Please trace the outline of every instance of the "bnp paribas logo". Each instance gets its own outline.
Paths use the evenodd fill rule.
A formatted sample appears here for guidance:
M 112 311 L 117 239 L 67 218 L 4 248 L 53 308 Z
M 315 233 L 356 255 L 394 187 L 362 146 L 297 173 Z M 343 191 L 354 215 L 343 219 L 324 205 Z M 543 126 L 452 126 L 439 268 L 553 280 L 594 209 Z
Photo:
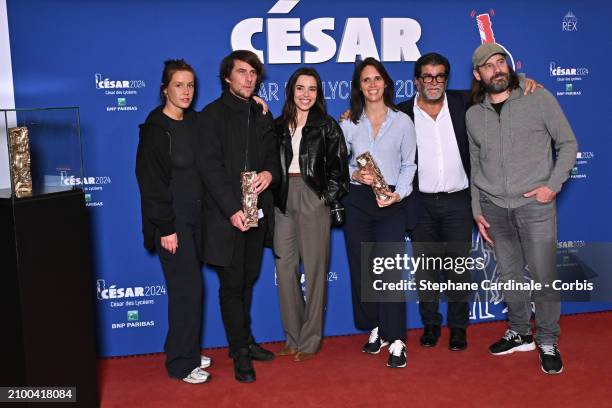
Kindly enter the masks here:
M 131 310 L 127 311 L 127 320 L 130 321 L 138 321 L 139 319 L 139 311 L 137 310 Z
M 562 31 L 570 32 L 577 31 L 578 31 L 577 24 L 577 18 L 571 10 L 567 12 L 567 14 L 563 17 L 562 24 Z
M 120 97 L 121 98 L 117 98 L 117 106 L 122 107 L 127 106 L 127 103 L 126 98 Z

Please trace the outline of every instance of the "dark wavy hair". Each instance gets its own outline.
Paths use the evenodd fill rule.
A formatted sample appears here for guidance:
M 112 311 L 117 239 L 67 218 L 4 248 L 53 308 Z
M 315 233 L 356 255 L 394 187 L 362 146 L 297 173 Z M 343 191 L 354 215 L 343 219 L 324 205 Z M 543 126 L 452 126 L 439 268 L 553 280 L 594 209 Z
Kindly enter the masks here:
M 317 92 L 315 103 L 312 109 L 315 108 L 319 110 L 324 114 L 327 113 L 325 100 L 324 98 L 321 79 L 316 69 L 309 67 L 303 67 L 297 69 L 291 76 L 288 81 L 285 90 L 285 102 L 282 111 L 282 116 L 284 121 L 289 124 L 291 128 L 295 129 L 297 126 L 297 108 L 294 101 L 295 91 L 295 86 L 299 77 L 303 75 L 312 77 L 316 80 Z
M 393 101 L 394 95 L 394 83 L 384 67 L 382 63 L 371 57 L 369 57 L 357 63 L 354 70 L 351 83 L 352 85 L 350 101 L 350 120 L 356 124 L 363 113 L 365 103 L 365 99 L 360 86 L 360 76 L 362 71 L 368 66 L 372 66 L 376 69 L 383 79 L 386 86 L 383 93 L 383 100 L 385 105 L 395 111 L 398 111 Z
M 166 97 L 164 92 L 168 87 L 171 81 L 174 74 L 178 71 L 187 71 L 191 73 L 194 77 L 194 96 L 193 100 L 194 102 L 196 97 L 195 92 L 197 89 L 197 77 L 195 72 L 191 65 L 187 63 L 184 59 L 169 59 L 164 62 L 164 68 L 162 73 L 160 89 L 160 97 L 162 104 L 166 104 Z
M 471 92 L 471 100 L 473 104 L 478 104 L 482 102 L 485 98 L 487 92 L 484 86 L 481 81 L 476 80 L 476 78 L 472 75 Z M 508 65 L 509 71 L 509 89 L 513 90 L 519 87 L 520 83 L 520 80 L 518 75 L 513 69 L 510 65 Z
M 257 80 L 255 88 L 255 92 L 256 94 L 264 74 L 264 68 L 262 63 L 259 59 L 256 54 L 251 51 L 245 50 L 236 50 L 228 55 L 221 61 L 219 71 L 219 77 L 221 84 L 222 90 L 229 90 L 229 84 L 224 80 L 230 77 L 233 67 L 234 69 L 235 60 L 246 62 L 254 68 L 257 74 Z

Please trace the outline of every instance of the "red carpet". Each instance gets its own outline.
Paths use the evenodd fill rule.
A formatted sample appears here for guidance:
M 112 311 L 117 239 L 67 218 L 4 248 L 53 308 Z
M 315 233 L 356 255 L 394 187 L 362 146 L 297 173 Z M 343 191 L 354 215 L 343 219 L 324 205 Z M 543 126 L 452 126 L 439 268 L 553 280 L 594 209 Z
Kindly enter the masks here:
M 426 407 L 612 407 L 612 381 L 610 373 L 612 358 L 607 346 L 612 338 L 612 312 L 563 316 L 561 320 L 563 332 L 559 345 L 565 364 L 565 371 L 559 375 L 546 375 L 540 370 L 537 351 L 501 356 L 491 356 L 486 347 L 502 335 L 506 327 L 505 321 L 472 325 L 468 332 L 469 348 L 461 353 L 447 350 L 448 332 L 444 330 L 438 346 L 429 350 L 418 345 L 419 329 L 408 332 L 408 366 L 403 369 L 386 368 L 387 349 L 375 356 L 363 354 L 360 349 L 368 336 L 358 335 L 326 338 L 317 358 L 297 364 L 288 357 L 277 357 L 273 362 L 256 362 L 257 382 L 250 384 L 240 384 L 234 380 L 231 361 L 227 356 L 227 349 L 206 350 L 205 354 L 214 358 L 214 364 L 209 370 L 214 377 L 207 384 L 193 385 L 166 378 L 162 354 L 100 360 L 99 369 L 102 407 L 371 407 L 395 406 Z M 266 344 L 272 351 L 282 348 L 282 343 Z

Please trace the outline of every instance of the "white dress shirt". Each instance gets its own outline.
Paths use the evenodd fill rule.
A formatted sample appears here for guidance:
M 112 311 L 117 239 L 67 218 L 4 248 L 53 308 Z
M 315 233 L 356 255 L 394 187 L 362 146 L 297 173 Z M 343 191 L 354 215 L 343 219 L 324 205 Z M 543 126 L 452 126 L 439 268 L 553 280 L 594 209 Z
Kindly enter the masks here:
M 468 187 L 468 178 L 463 167 L 448 105 L 447 99 L 445 95 L 442 109 L 435 119 L 418 107 L 417 100 L 420 96 L 418 93 L 414 100 L 414 120 L 416 132 L 418 159 L 418 166 L 419 190 L 425 193 L 438 193 L 442 192 L 449 193 L 460 191 Z

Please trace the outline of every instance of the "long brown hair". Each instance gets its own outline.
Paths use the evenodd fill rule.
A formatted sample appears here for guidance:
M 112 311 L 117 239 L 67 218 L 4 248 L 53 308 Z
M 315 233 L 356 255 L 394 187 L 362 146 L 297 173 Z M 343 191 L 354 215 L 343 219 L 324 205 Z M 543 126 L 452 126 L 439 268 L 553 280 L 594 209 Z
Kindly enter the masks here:
M 394 83 L 382 63 L 371 57 L 369 57 L 356 64 L 352 78 L 352 85 L 350 101 L 350 120 L 356 124 L 363 113 L 365 103 L 365 99 L 360 86 L 360 76 L 362 71 L 368 66 L 372 66 L 376 69 L 383 79 L 386 86 L 383 93 L 383 100 L 385 105 L 395 111 L 398 111 L 393 101 L 394 95 Z
M 290 128 L 295 129 L 297 126 L 297 108 L 294 101 L 295 90 L 295 86 L 299 77 L 303 75 L 312 77 L 316 80 L 317 92 L 315 103 L 311 109 L 315 108 L 321 111 L 321 113 L 326 114 L 326 104 L 323 94 L 321 78 L 316 70 L 310 67 L 303 67 L 298 69 L 292 74 L 287 83 L 285 90 L 285 102 L 282 111 L 282 116 L 285 122 L 288 123 Z

